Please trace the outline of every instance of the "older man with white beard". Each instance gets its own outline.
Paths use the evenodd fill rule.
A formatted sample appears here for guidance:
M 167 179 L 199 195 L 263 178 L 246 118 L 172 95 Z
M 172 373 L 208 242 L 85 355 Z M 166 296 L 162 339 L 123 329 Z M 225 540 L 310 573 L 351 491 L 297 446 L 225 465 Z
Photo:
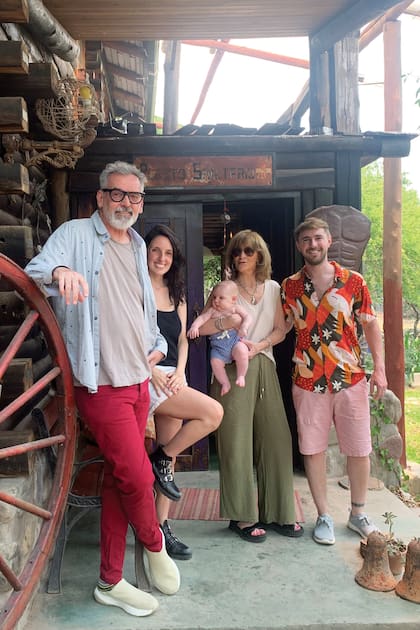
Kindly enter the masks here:
M 100 176 L 100 189 L 96 192 L 97 210 L 90 218 L 70 221 L 60 226 L 50 237 L 39 254 L 27 265 L 26 270 L 52 299 L 53 307 L 62 329 L 73 372 L 76 402 L 83 421 L 93 434 L 104 457 L 104 478 L 102 487 L 101 538 L 101 559 L 99 580 L 94 590 L 94 600 L 104 605 L 116 606 L 135 616 L 150 615 L 159 605 L 155 598 L 126 582 L 122 576 L 128 524 L 132 525 L 138 538 L 144 545 L 154 586 L 164 593 L 173 594 L 179 589 L 180 579 L 176 565 L 166 552 L 163 535 L 157 520 L 153 490 L 154 476 L 144 445 L 144 437 L 149 405 L 149 380 L 152 368 L 166 355 L 167 345 L 158 328 L 155 302 L 147 267 L 145 242 L 132 227 L 143 209 L 145 177 L 136 167 L 123 161 L 107 164 Z

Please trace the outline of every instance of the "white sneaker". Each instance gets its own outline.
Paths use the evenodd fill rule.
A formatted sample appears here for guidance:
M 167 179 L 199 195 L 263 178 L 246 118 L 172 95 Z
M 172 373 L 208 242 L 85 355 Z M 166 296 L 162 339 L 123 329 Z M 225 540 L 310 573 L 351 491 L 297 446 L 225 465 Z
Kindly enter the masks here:
M 145 552 L 148 562 L 151 580 L 154 586 L 163 593 L 170 595 L 174 594 L 180 589 L 180 574 L 177 566 L 174 561 L 170 558 L 166 550 L 165 539 L 162 530 L 160 530 L 162 537 L 162 549 L 158 552 L 149 551 L 145 547 Z
M 158 601 L 151 595 L 133 586 L 124 579 L 120 579 L 122 580 L 108 589 L 104 589 L 96 586 L 93 595 L 95 600 L 100 604 L 119 607 L 129 614 L 138 617 L 151 615 L 158 607 Z
M 335 543 L 334 526 L 333 519 L 328 514 L 324 514 L 318 516 L 315 527 L 313 533 L 313 538 L 317 543 L 327 545 L 332 545 Z
M 366 538 L 374 531 L 378 531 L 378 529 L 371 519 L 365 514 L 353 515 L 350 513 L 349 518 L 347 523 L 347 527 L 353 531 L 357 532 L 362 538 Z

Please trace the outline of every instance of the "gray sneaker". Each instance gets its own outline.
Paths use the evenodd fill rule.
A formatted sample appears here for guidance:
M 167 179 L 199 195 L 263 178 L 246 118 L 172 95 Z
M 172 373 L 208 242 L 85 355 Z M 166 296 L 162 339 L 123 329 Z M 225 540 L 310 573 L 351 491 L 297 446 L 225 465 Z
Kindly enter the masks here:
M 362 538 L 366 538 L 374 531 L 378 531 L 378 529 L 371 519 L 365 514 L 353 515 L 350 513 L 347 525 L 348 528 L 358 533 Z
M 334 525 L 333 520 L 327 513 L 322 515 L 318 516 L 315 527 L 313 533 L 313 538 L 317 543 L 327 545 L 331 545 L 335 543 L 334 529 Z

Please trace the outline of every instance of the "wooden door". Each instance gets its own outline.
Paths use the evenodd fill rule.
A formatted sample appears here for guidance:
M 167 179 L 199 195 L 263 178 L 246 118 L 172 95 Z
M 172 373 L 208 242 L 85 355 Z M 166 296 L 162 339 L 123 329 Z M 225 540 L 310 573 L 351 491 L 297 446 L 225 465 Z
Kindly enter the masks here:
M 165 224 L 173 230 L 181 241 L 186 260 L 186 283 L 188 310 L 188 325 L 203 307 L 203 250 L 202 227 L 202 205 L 198 203 L 161 203 L 148 200 L 143 214 L 136 225 L 139 232 L 143 237 L 157 223 Z M 190 386 L 203 392 L 207 392 L 206 338 L 199 338 L 199 340 L 190 343 L 189 358 L 187 369 L 187 379 Z M 209 458 L 209 438 L 204 438 L 177 457 L 177 470 L 207 470 Z

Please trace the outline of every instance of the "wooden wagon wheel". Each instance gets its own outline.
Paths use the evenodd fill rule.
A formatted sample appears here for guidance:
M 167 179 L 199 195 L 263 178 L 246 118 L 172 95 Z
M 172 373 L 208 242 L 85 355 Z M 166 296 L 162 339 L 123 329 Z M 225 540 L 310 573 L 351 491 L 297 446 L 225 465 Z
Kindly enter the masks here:
M 0 410 L 0 427 L 16 411 L 42 397 L 42 392 L 53 389 L 52 402 L 43 411 L 48 436 L 0 449 L 0 460 L 35 451 L 46 457 L 54 449 L 54 460 L 50 466 L 50 492 L 44 505 L 37 505 L 0 491 L 0 501 L 36 516 L 39 521 L 39 533 L 33 546 L 17 573 L 0 554 L 0 571 L 12 588 L 12 592 L 0 611 L 0 627 L 4 630 L 12 630 L 24 611 L 37 587 L 53 547 L 64 511 L 72 473 L 76 438 L 76 414 L 73 391 L 72 375 L 67 353 L 58 323 L 49 304 L 35 283 L 11 260 L 0 254 L 0 281 L 23 298 L 26 315 L 24 321 L 20 323 L 13 337 L 0 357 L 0 383 L 26 338 L 35 325 L 41 329 L 51 360 L 51 365 L 47 372 L 14 400 Z

